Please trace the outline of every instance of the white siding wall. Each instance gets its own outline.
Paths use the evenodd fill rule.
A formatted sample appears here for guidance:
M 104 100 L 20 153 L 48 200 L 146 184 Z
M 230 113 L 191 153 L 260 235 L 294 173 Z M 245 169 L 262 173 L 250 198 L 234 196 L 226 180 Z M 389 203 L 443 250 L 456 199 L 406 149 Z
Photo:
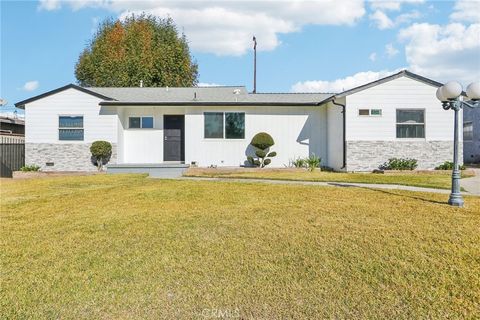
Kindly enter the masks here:
M 185 108 L 151 107 L 129 107 L 127 108 L 117 108 L 120 110 L 123 129 L 123 143 L 119 143 L 119 154 L 122 154 L 123 163 L 163 163 L 163 115 L 185 114 Z M 154 116 L 154 129 L 128 129 L 129 123 L 128 118 L 132 116 Z
M 270 167 L 282 167 L 289 164 L 289 161 L 297 157 L 305 157 L 313 153 L 325 159 L 326 153 L 326 109 L 321 107 L 239 107 L 234 109 L 230 108 L 206 108 L 191 108 L 186 115 L 185 123 L 186 131 L 185 135 L 186 145 L 186 162 L 196 161 L 201 166 L 217 165 L 222 166 L 237 166 L 245 164 L 247 148 L 252 138 L 255 134 L 263 131 L 268 133 L 274 138 L 275 144 L 270 150 L 277 152 L 277 156 L 273 158 Z M 204 139 L 204 121 L 203 112 L 210 111 L 234 111 L 245 112 L 245 139 L 240 140 L 226 139 Z
M 25 136 L 26 143 L 82 144 L 86 143 L 90 143 L 96 140 L 105 140 L 113 143 L 117 143 L 117 116 L 116 114 L 100 108 L 99 103 L 101 99 L 72 88 L 38 100 L 25 105 L 25 117 L 26 121 Z M 61 141 L 58 139 L 59 119 L 59 115 L 84 115 L 84 141 Z
M 271 149 L 279 154 L 272 161 L 271 167 L 282 167 L 295 157 L 305 157 L 314 152 L 325 160 L 327 155 L 326 136 L 327 132 L 325 107 L 223 107 L 196 107 L 182 108 L 154 107 L 150 108 L 136 107 L 123 108 L 122 122 L 123 126 L 123 143 L 119 141 L 119 154 L 123 154 L 123 163 L 163 163 L 163 114 L 185 114 L 185 162 L 190 164 L 193 160 L 200 166 L 216 165 L 221 166 L 236 166 L 243 165 L 246 159 L 246 151 L 251 139 L 256 133 L 264 131 L 272 135 L 276 143 Z M 245 139 L 238 140 L 230 139 L 204 139 L 204 120 L 203 113 L 210 111 L 234 111 L 245 112 Z M 128 116 L 154 116 L 155 129 L 128 129 Z
M 347 109 L 347 128 L 346 133 L 348 141 L 405 141 L 409 139 L 396 139 L 396 109 L 425 109 L 425 139 L 421 140 L 432 141 L 445 141 L 452 140 L 453 134 L 453 111 L 447 111 L 443 110 L 441 105 L 436 98 L 436 92 L 437 88 L 415 80 L 406 77 L 402 77 L 353 94 L 346 97 Z M 382 109 L 382 116 L 378 117 L 374 117 L 358 116 L 358 109 Z
M 333 104 L 331 102 L 326 105 L 327 111 L 327 119 L 328 135 L 327 143 L 328 147 L 327 152 L 327 159 L 326 163 L 322 163 L 336 170 L 341 170 L 343 166 L 343 118 L 342 107 Z M 345 98 L 341 98 L 336 100 L 336 102 L 341 104 L 345 104 Z

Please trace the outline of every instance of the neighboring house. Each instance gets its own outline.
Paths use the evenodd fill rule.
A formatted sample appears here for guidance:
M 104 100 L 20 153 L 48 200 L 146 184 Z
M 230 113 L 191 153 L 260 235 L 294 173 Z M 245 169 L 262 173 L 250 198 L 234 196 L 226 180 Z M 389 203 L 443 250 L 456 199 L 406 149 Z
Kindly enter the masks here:
M 271 167 L 285 167 L 293 159 L 314 154 L 322 158 L 322 164 L 338 170 L 355 171 L 371 171 L 392 157 L 406 157 L 418 159 L 419 169 L 431 169 L 446 160 L 451 160 L 453 151 L 453 112 L 443 110 L 440 102 L 436 100 L 435 90 L 442 84 L 406 71 L 385 78 L 338 94 L 318 93 L 274 93 L 256 94 L 248 93 L 244 87 L 139 88 L 84 88 L 71 84 L 18 103 L 16 107 L 25 108 L 26 124 L 26 163 L 40 165 L 43 170 L 96 170 L 90 162 L 89 145 L 96 140 L 107 140 L 113 144 L 113 153 L 110 163 L 138 165 L 146 164 L 177 163 L 195 164 L 199 166 L 241 166 L 246 164 L 246 157 L 252 151 L 248 144 L 257 132 L 267 132 L 275 139 L 275 145 L 271 148 L 279 154 L 272 161 Z
M 473 108 L 464 107 L 463 134 L 464 140 L 463 147 L 464 145 L 464 150 L 463 154 L 465 163 L 480 163 L 480 108 Z
M 23 119 L 21 119 L 11 116 L 0 116 L 0 135 L 19 136 L 23 136 L 25 132 L 25 123 Z

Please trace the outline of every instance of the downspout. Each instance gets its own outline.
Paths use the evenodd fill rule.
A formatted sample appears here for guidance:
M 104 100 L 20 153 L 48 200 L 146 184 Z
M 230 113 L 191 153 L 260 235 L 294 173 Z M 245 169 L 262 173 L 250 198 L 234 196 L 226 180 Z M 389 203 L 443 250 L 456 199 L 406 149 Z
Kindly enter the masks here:
M 334 98 L 330 101 L 335 105 L 343 107 L 341 112 L 343 115 L 343 165 L 341 169 L 345 169 L 346 167 L 346 146 L 347 148 L 346 141 L 346 106 L 343 104 L 335 102 L 335 98 Z

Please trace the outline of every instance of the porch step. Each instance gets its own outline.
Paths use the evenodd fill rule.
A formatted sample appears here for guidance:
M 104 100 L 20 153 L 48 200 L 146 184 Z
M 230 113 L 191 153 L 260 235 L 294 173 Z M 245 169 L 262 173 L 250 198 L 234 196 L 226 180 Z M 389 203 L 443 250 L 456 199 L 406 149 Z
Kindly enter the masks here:
M 186 164 L 164 163 L 159 164 L 112 164 L 107 166 L 107 174 L 133 173 L 147 173 L 150 177 L 155 178 L 177 178 L 182 176 L 184 172 L 188 169 L 190 165 Z

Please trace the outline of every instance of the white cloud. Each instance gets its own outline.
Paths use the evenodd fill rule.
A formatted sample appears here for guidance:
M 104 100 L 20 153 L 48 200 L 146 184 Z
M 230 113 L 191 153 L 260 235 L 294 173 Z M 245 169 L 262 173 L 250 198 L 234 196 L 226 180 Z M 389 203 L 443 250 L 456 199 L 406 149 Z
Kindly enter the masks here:
M 388 10 L 397 11 L 401 9 L 402 4 L 418 4 L 423 3 L 426 1 L 424 0 L 399 0 L 395 1 L 381 0 L 371 0 L 370 3 L 370 7 L 373 9 Z
M 377 55 L 376 52 L 374 52 L 369 55 L 369 60 L 371 60 L 373 62 L 377 61 L 376 60 Z
M 196 85 L 199 87 L 214 87 L 223 86 L 223 85 L 215 83 L 205 83 L 201 82 Z
M 258 50 L 272 50 L 280 45 L 279 35 L 300 31 L 305 25 L 352 25 L 365 14 L 364 0 L 346 0 L 342 1 L 328 0 L 319 1 L 303 0 L 273 1 L 269 0 L 259 1 L 232 1 L 222 0 L 200 1 L 163 1 L 147 0 L 143 1 L 123 0 L 82 0 L 80 1 L 62 1 L 75 10 L 87 7 L 101 7 L 117 13 L 121 17 L 134 13 L 146 12 L 162 18 L 169 16 L 173 18 L 180 30 L 184 31 L 189 41 L 191 47 L 193 51 L 214 53 L 218 55 L 241 55 L 251 50 L 252 45 L 251 40 L 253 35 L 257 36 Z M 53 0 L 41 0 L 40 5 L 46 7 L 44 3 Z M 52 9 L 58 9 L 61 4 L 56 4 Z
M 51 11 L 60 9 L 61 5 L 61 4 L 60 0 L 40 0 L 39 2 L 38 9 L 43 10 Z
M 480 1 L 476 0 L 458 0 L 454 7 L 454 12 L 450 15 L 450 19 L 454 21 L 460 21 L 476 23 L 480 23 Z
M 320 80 L 314 81 L 309 81 L 299 82 L 293 85 L 291 89 L 294 92 L 326 92 L 337 93 L 345 91 L 361 85 L 369 83 L 388 76 L 398 72 L 402 69 L 398 69 L 393 71 L 385 70 L 376 72 L 374 71 L 359 72 L 351 76 L 331 81 L 324 81 Z
M 385 46 L 385 50 L 389 58 L 396 56 L 399 52 L 399 50 L 394 47 L 392 43 L 390 43 Z
M 399 36 L 400 40 L 406 42 L 405 49 L 405 53 L 407 61 L 410 65 L 411 71 L 419 73 L 423 75 L 440 81 L 457 80 L 466 84 L 472 81 L 478 81 L 480 73 L 480 24 L 472 24 L 468 26 L 458 23 L 451 23 L 444 26 L 434 24 L 420 23 L 411 26 L 400 31 Z
M 380 30 L 392 28 L 394 27 L 394 22 L 382 11 L 378 10 L 369 16 L 370 20 L 373 20 L 376 25 Z
M 28 91 L 32 91 L 36 90 L 39 86 L 39 81 L 35 80 L 33 81 L 28 81 L 24 84 L 23 89 L 23 90 Z
M 374 13 L 369 15 L 369 19 L 373 21 L 380 30 L 392 28 L 402 24 L 410 23 L 412 20 L 420 18 L 421 16 L 420 12 L 414 10 L 410 12 L 401 14 L 399 15 L 393 20 L 384 12 L 380 10 L 376 10 Z

